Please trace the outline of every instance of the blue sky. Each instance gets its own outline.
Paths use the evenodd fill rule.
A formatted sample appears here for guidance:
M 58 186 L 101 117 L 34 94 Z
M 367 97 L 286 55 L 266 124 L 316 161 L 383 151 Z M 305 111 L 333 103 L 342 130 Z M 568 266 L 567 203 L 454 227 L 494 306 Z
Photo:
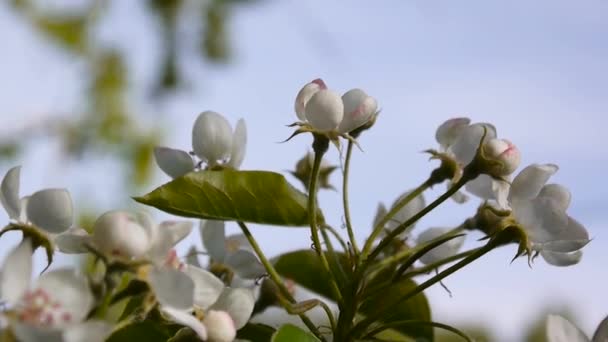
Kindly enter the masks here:
M 494 2 L 482 1 L 431 1 L 344 2 L 312 1 L 268 1 L 236 10 L 231 28 L 235 49 L 234 63 L 219 68 L 185 57 L 190 88 L 162 103 L 150 103 L 145 93 L 131 92 L 144 124 L 161 123 L 170 127 L 165 145 L 189 149 L 191 125 L 200 111 L 211 109 L 223 113 L 232 123 L 244 116 L 249 130 L 248 152 L 243 169 L 289 170 L 308 148 L 311 139 L 302 135 L 285 144 L 276 144 L 291 133 L 284 125 L 294 121 L 293 100 L 302 84 L 321 76 L 329 86 L 341 92 L 358 86 L 377 98 L 383 112 L 374 129 L 359 139 L 364 151 L 355 153 L 351 182 L 352 212 L 359 239 L 366 237 L 378 201 L 391 203 L 400 193 L 419 184 L 434 167 L 420 151 L 435 146 L 434 133 L 438 124 L 453 116 L 470 116 L 473 120 L 493 122 L 501 135 L 515 142 L 522 152 L 523 164 L 553 162 L 561 169 L 551 180 L 568 186 L 574 198 L 569 213 L 585 225 L 593 237 L 580 264 L 570 268 L 552 268 L 539 259 L 531 270 L 523 259 L 510 263 L 515 247 L 502 248 L 445 281 L 453 294 L 452 299 L 439 286 L 428 291 L 436 321 L 451 323 L 474 320 L 493 325 L 505 340 L 516 337 L 525 324 L 535 318 L 541 306 L 566 302 L 578 316 L 580 325 L 589 335 L 608 311 L 606 266 L 608 243 L 605 176 L 608 172 L 605 131 L 608 109 L 608 21 L 608 3 L 602 0 L 579 2 L 556 0 Z M 0 135 L 48 115 L 67 115 L 80 105 L 78 96 L 83 89 L 82 64 L 45 43 L 0 4 L 0 41 L 4 42 L 0 63 L 0 109 Z M 78 200 L 76 208 L 96 204 L 103 209 L 115 208 L 121 181 L 99 176 L 118 167 L 106 158 L 80 165 L 62 160 L 54 143 L 34 142 L 23 159 L 23 194 L 44 187 L 67 186 Z M 152 23 L 135 0 L 115 1 L 107 22 L 102 23 L 98 33 L 105 42 L 128 50 L 134 89 L 149 84 L 153 77 L 149 71 L 159 59 L 158 44 L 145 34 Z M 307 231 L 255 226 L 254 232 L 270 254 L 309 245 Z M 464 206 L 448 203 L 418 223 L 418 229 L 434 226 L 455 226 L 474 212 L 476 202 Z M 324 192 L 319 199 L 333 225 L 340 225 L 340 193 Z M 441 188 L 427 194 L 427 200 L 438 196 Z M 168 180 L 159 172 L 155 185 Z M 337 153 L 331 152 L 329 159 L 338 164 Z M 190 35 L 193 29 L 184 27 L 181 34 Z M 87 202 L 93 188 L 96 201 Z M 124 206 L 129 193 L 117 201 Z M 473 246 L 476 235 L 464 247 Z M 334 184 L 339 184 L 340 176 L 334 175 Z M 5 246 L 17 238 L 7 237 Z M 3 173 L 10 165 L 0 165 Z

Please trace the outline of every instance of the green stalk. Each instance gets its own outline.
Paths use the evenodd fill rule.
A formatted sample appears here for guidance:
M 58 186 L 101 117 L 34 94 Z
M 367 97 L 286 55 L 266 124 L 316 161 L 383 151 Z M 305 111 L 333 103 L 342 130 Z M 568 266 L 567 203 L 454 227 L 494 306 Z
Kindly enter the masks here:
M 352 154 L 353 146 L 353 142 L 349 140 L 344 164 L 343 185 L 342 194 L 345 223 L 353 253 L 355 257 L 355 262 L 356 264 L 359 254 L 359 248 L 358 248 L 351 220 L 350 213 L 348 197 L 348 184 L 349 178 L 350 162 Z
M 365 243 L 363 250 L 361 254 L 361 260 L 365 262 L 369 254 L 374 242 L 382 231 L 386 224 L 403 208 L 414 199 L 430 187 L 433 183 L 429 179 L 423 183 L 398 202 L 374 227 L 371 234 Z
M 470 255 L 456 264 L 448 268 L 429 279 L 401 297 L 397 299 L 383 311 L 377 311 L 360 322 L 355 326 L 351 332 L 351 335 L 356 337 L 367 329 L 372 324 L 381 319 L 386 319 L 391 316 L 383 316 L 387 313 L 393 311 L 396 306 L 418 294 L 469 264 L 471 263 L 500 245 L 502 242 L 497 239 L 492 239 L 484 246 L 480 248 Z
M 309 221 L 314 248 L 320 259 L 322 266 L 327 273 L 328 274 L 332 274 L 328 261 L 323 250 L 319 236 L 317 222 L 317 214 L 316 199 L 317 185 L 321 161 L 324 152 L 316 150 L 308 193 L 308 205 L 307 205 Z M 331 277 L 330 282 L 330 287 L 338 304 L 342 303 L 342 298 L 341 293 L 334 277 Z
M 435 270 L 444 265 L 463 258 L 468 256 L 474 253 L 481 248 L 474 249 L 459 253 L 454 255 L 431 264 L 426 265 L 412 270 L 404 273 L 401 277 L 406 278 L 410 278 L 422 274 L 427 274 L 432 271 Z
M 282 295 L 291 303 L 297 303 L 283 282 L 280 276 L 273 266 L 262 251 L 260 247 L 244 222 L 239 221 L 238 224 L 263 265 L 271 278 L 278 287 Z M 303 313 L 298 315 L 306 326 L 307 326 L 310 331 L 322 341 L 326 341 L 326 340 L 311 320 Z

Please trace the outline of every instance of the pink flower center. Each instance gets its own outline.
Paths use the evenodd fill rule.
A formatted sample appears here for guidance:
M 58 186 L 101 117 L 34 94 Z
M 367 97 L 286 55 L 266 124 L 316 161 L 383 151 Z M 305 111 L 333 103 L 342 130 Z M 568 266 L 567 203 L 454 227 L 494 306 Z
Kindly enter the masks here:
M 18 318 L 20 321 L 32 324 L 46 326 L 53 326 L 72 322 L 72 314 L 63 309 L 61 303 L 58 301 L 54 300 L 50 294 L 41 288 L 31 291 L 27 291 L 19 308 Z
M 171 249 L 168 254 L 165 261 L 165 266 L 171 267 L 178 270 L 183 271 L 185 267 L 185 265 L 178 257 L 175 249 Z

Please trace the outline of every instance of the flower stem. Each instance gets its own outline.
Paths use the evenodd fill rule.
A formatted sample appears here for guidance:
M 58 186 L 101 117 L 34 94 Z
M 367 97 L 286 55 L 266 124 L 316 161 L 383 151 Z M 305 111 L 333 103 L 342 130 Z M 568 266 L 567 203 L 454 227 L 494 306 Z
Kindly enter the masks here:
M 404 207 L 423 192 L 429 188 L 432 184 L 430 179 L 423 183 L 398 202 L 374 227 L 372 233 L 367 240 L 364 246 L 363 250 L 361 254 L 361 260 L 365 261 L 370 252 L 374 242 L 378 236 L 383 230 L 386 224 Z
M 464 259 L 434 276 L 418 286 L 414 289 L 394 301 L 388 306 L 381 311 L 377 311 L 360 322 L 355 326 L 351 332 L 353 336 L 360 334 L 372 324 L 381 318 L 386 319 L 390 318 L 385 316 L 387 312 L 394 312 L 394 308 L 403 302 L 408 300 L 418 294 L 474 261 L 503 243 L 497 238 L 491 240 L 484 246 L 478 249 Z
M 442 195 L 411 218 L 397 227 L 381 240 L 378 246 L 370 253 L 368 258 L 363 260 L 364 266 L 368 266 L 379 254 L 386 247 L 400 234 L 404 232 L 407 228 L 416 222 L 449 198 L 468 182 L 469 178 L 464 176 Z M 424 184 L 415 190 L 421 189 L 426 184 Z
M 282 295 L 291 303 L 297 303 L 283 282 L 280 276 L 274 267 L 266 257 L 257 242 L 244 222 L 239 221 L 238 224 L 250 244 L 271 278 L 278 287 Z M 298 315 L 311 332 L 312 332 L 322 341 L 326 341 L 326 340 L 311 320 L 303 313 Z
M 350 213 L 348 197 L 348 184 L 349 178 L 350 162 L 352 154 L 353 146 L 353 142 L 349 140 L 344 164 L 342 197 L 343 203 L 344 217 L 350 243 L 352 247 L 352 252 L 355 258 L 355 262 L 356 264 L 359 254 L 359 248 L 358 248 L 351 220 Z
M 422 274 L 426 274 L 434 270 L 435 270 L 444 265 L 463 258 L 468 256 L 474 253 L 481 248 L 476 248 L 470 250 L 459 253 L 441 260 L 434 263 L 423 266 L 404 273 L 401 277 L 404 278 L 410 278 Z
M 307 205 L 309 221 L 314 248 L 320 259 L 322 266 L 327 273 L 331 275 L 332 273 L 327 259 L 323 250 L 319 236 L 317 221 L 317 212 L 316 201 L 317 183 L 319 174 L 320 166 L 324 151 L 320 151 L 316 150 L 315 154 L 312 172 L 309 186 L 308 197 L 308 205 Z M 330 287 L 336 302 L 340 304 L 342 301 L 341 293 L 334 277 L 330 277 Z

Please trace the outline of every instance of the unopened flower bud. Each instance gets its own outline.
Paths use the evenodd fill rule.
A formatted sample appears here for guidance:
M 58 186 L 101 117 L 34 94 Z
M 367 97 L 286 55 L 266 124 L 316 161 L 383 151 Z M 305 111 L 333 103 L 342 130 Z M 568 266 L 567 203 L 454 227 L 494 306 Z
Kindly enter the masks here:
M 231 154 L 233 139 L 232 129 L 228 121 L 221 115 L 212 111 L 205 111 L 199 115 L 194 124 L 192 134 L 192 146 L 195 153 L 201 160 L 213 164 L 219 161 L 228 159 Z
M 94 246 L 100 251 L 106 255 L 125 258 L 129 259 L 143 256 L 149 249 L 151 241 L 151 237 L 148 230 L 142 225 L 135 214 L 123 211 L 111 211 L 104 214 L 98 218 L 94 225 L 93 238 L 92 238 Z
M 325 83 L 320 79 L 315 79 L 309 83 L 304 86 L 298 93 L 295 102 L 295 110 L 298 117 L 301 121 L 306 121 L 305 109 L 306 105 L 313 95 L 320 90 L 327 89 Z
M 377 102 L 373 97 L 369 96 L 361 89 L 352 89 L 345 93 L 342 97 L 344 108 L 344 116 L 338 127 L 338 131 L 342 133 L 348 133 L 360 127 L 368 122 L 377 111 Z
M 208 339 L 209 342 L 232 342 L 236 337 L 236 328 L 233 320 L 227 312 L 221 311 L 210 310 L 206 314 L 203 320 L 203 323 L 207 329 Z
M 514 172 L 519 166 L 521 158 L 520 153 L 516 146 L 506 139 L 491 139 L 483 145 L 483 151 L 486 158 L 494 163 L 490 168 L 490 170 L 483 170 L 488 174 L 499 177 L 502 176 L 507 176 Z
M 316 129 L 323 132 L 332 131 L 336 129 L 342 120 L 344 115 L 344 106 L 341 97 L 333 91 L 327 90 L 319 90 L 310 98 L 305 107 L 306 120 Z

